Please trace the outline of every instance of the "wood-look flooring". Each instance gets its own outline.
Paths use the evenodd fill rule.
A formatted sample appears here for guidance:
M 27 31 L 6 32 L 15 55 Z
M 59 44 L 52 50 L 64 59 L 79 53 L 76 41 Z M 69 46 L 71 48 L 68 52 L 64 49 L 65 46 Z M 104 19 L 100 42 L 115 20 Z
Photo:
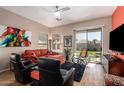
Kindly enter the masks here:
M 0 86 L 17 86 L 20 85 L 18 86 L 24 85 L 20 83 L 15 80 L 14 73 L 11 71 L 6 71 L 2 73 L 0 73 Z
M 81 81 L 79 82 L 74 82 L 74 86 L 104 86 L 105 85 L 104 78 L 104 72 L 102 66 L 103 65 L 92 63 L 88 63 L 86 67 Z M 24 85 L 15 81 L 14 75 L 12 71 L 7 71 L 3 73 L 0 73 L 0 86 L 22 86 Z M 31 84 L 26 84 L 29 85 Z
M 101 64 L 89 63 L 88 63 L 85 69 L 81 82 L 76 82 L 75 81 L 74 86 L 104 86 L 105 84 L 104 76 L 104 72 L 103 68 Z

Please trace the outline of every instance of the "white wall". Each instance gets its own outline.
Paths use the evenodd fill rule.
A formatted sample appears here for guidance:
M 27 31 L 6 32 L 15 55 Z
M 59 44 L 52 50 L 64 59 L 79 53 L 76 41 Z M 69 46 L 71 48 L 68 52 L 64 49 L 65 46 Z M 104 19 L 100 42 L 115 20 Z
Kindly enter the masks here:
M 91 27 L 95 26 L 104 25 L 103 30 L 103 52 L 106 53 L 109 49 L 109 32 L 110 32 L 112 28 L 111 27 L 111 17 L 102 17 L 104 18 L 100 18 L 86 21 L 75 23 L 67 25 L 56 27 L 50 29 L 52 34 L 59 34 L 64 36 L 65 35 L 72 35 L 73 37 L 73 42 L 74 42 L 74 36 L 73 30 L 76 29 L 84 28 Z M 74 47 L 74 43 L 73 44 L 73 45 L 72 49 Z M 63 48 L 63 45 L 62 46 Z
M 0 48 L 0 70 L 3 70 L 8 68 L 9 66 L 9 61 L 10 53 L 20 53 L 24 52 L 25 49 L 35 49 L 39 48 L 37 42 L 38 42 L 38 38 L 39 34 L 44 33 L 49 33 L 49 28 L 46 27 L 38 23 L 23 17 L 15 14 L 6 10 L 5 10 L 1 8 L 0 9 L 0 25 L 12 26 L 13 27 L 19 28 L 23 28 L 27 30 L 32 32 L 32 42 L 31 47 L 8 47 Z

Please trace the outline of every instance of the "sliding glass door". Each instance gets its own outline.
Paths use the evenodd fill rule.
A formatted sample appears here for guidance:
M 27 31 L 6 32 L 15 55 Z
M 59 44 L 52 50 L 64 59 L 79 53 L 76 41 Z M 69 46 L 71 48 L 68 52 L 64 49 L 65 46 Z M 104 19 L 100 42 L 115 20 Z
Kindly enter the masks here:
M 100 27 L 99 29 L 95 29 L 87 30 L 87 37 L 88 35 L 87 43 L 88 41 L 87 45 L 88 43 L 87 47 L 88 51 L 88 55 L 90 58 L 90 62 L 100 62 L 102 50 L 102 31 L 100 30 L 102 30 Z
M 88 51 L 88 55 L 90 58 L 90 62 L 93 62 L 100 61 L 100 59 L 102 51 L 102 29 L 100 28 L 96 29 L 92 29 L 81 31 L 77 31 L 75 35 L 75 55 L 78 55 L 76 56 L 80 55 L 81 50 L 83 49 L 87 49 Z

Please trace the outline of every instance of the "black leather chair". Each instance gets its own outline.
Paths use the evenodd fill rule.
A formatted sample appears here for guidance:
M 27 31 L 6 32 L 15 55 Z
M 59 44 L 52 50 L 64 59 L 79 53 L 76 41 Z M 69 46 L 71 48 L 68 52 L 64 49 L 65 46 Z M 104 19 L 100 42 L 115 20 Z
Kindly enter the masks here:
M 38 61 L 39 77 L 39 85 L 46 86 L 59 86 L 63 85 L 62 86 L 66 85 L 68 86 L 72 86 L 74 81 L 74 74 L 75 68 L 71 68 L 70 70 L 60 69 L 60 62 L 61 61 L 52 59 L 44 58 L 40 58 Z M 38 84 L 37 82 L 36 84 Z
M 29 83 L 31 80 L 30 76 L 31 68 L 34 66 L 36 66 L 32 64 L 31 61 L 21 60 L 21 59 L 20 55 L 15 53 L 11 53 L 10 60 L 11 64 L 12 63 L 14 70 L 15 78 L 18 82 L 25 83 Z

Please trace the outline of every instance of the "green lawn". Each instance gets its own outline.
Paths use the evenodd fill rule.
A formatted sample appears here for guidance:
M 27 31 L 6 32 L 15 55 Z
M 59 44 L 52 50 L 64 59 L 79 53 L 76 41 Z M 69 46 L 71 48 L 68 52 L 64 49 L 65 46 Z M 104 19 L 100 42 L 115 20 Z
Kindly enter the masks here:
M 88 51 L 88 55 L 91 56 L 100 56 L 101 55 L 101 51 Z M 79 56 L 81 51 L 77 51 L 76 50 L 75 55 Z

